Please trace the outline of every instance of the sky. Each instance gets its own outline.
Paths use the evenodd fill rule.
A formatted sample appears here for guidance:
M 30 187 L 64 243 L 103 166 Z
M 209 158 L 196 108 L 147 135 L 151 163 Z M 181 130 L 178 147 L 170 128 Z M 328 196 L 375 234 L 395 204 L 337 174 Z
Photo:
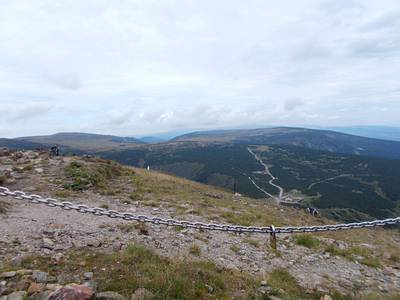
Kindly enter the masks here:
M 190 128 L 234 128 L 269 125 L 294 126 L 400 125 L 400 2 L 396 0 L 286 0 L 276 1 L 254 0 L 132 0 L 128 1 L 54 0 L 0 0 L 0 137 L 9 137 L 46 134 L 65 131 L 102 133 L 133 136 Z

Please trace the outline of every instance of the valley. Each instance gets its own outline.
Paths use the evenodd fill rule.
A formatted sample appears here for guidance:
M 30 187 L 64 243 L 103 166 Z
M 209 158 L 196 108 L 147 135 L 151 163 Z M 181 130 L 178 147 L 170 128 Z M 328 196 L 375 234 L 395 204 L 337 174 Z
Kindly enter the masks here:
M 240 194 L 258 199 L 271 200 L 285 205 L 302 207 L 313 206 L 326 216 L 338 220 L 347 222 L 397 216 L 400 210 L 400 187 L 396 178 L 400 178 L 400 143 L 360 137 L 329 131 L 300 128 L 279 127 L 272 128 L 245 130 L 224 130 L 192 133 L 179 136 L 169 141 L 146 144 L 138 139 L 104 135 L 77 133 L 62 133 L 48 136 L 30 137 L 0 140 L 0 144 L 15 149 L 47 148 L 58 143 L 62 153 L 95 156 L 113 160 L 127 165 L 159 171 L 219 187 L 232 193 L 235 189 Z

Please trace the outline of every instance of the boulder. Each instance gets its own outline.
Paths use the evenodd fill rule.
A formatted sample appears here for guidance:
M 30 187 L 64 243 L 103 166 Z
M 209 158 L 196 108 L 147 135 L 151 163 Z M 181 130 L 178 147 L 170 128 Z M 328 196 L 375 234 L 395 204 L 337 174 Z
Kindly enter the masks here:
M 57 291 L 52 293 L 48 298 L 48 300 L 67 300 L 65 299 L 72 300 L 86 300 L 90 299 L 93 295 L 94 294 L 92 290 L 88 287 L 81 285 L 72 284 L 67 286 L 57 290 Z
M 38 270 L 34 270 L 30 276 L 30 278 L 34 281 L 38 283 L 47 283 L 47 279 L 48 275 L 46 272 L 43 272 Z
M 115 292 L 110 291 L 106 291 L 106 292 L 97 293 L 96 295 L 96 299 L 105 300 L 126 300 L 126 297 L 123 296 Z
M 14 159 L 19 159 L 23 158 L 23 152 L 19 151 L 17 152 L 15 152 L 13 156 Z
M 7 279 L 15 277 L 18 274 L 14 271 L 10 271 L 12 272 L 2 272 L 4 273 L 0 274 L 0 278 L 4 278 Z
M 6 296 L 0 297 L 0 300 L 22 300 L 26 299 L 27 295 L 28 294 L 24 291 L 16 291 L 18 292 L 14 292 Z
M 32 282 L 29 287 L 28 290 L 28 294 L 30 295 L 44 291 L 45 287 L 45 285 L 44 284 L 40 284 L 35 282 Z
M 83 285 L 88 287 L 91 288 L 94 293 L 96 293 L 98 287 L 98 283 L 92 280 L 88 280 L 90 281 L 85 281 L 83 284 Z
M 55 291 L 62 288 L 63 286 L 59 284 L 55 284 L 51 283 L 53 284 L 46 284 L 46 290 Z
M 32 282 L 28 279 L 24 278 L 20 280 L 16 283 L 15 289 L 18 290 L 26 290 L 30 287 L 31 283 Z
M 31 300 L 47 300 L 52 292 L 50 291 L 45 291 L 37 293 L 36 293 L 32 295 L 27 299 Z

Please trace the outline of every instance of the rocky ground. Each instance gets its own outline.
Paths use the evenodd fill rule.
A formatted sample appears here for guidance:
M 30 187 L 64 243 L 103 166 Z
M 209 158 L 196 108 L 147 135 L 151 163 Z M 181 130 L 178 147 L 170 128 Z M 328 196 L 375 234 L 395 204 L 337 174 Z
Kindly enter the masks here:
M 278 250 L 270 249 L 267 236 L 259 234 L 237 234 L 162 227 L 151 225 L 139 225 L 121 220 L 78 213 L 26 202 L 8 197 L 0 197 L 0 205 L 5 211 L 0 217 L 0 270 L 13 270 L 0 275 L 0 300 L 23 299 L 67 299 L 90 299 L 94 294 L 97 299 L 123 299 L 128 296 L 109 291 L 97 292 L 92 271 L 72 276 L 61 274 L 55 277 L 37 270 L 20 270 L 21 262 L 32 256 L 47 257 L 54 265 L 73 251 L 91 251 L 109 253 L 120 251 L 133 244 L 144 245 L 163 257 L 196 261 L 210 261 L 223 270 L 227 269 L 251 275 L 259 281 L 257 292 L 261 298 L 279 299 L 269 294 L 268 275 L 276 269 L 285 269 L 293 276 L 306 293 L 320 295 L 326 299 L 346 295 L 350 298 L 362 299 L 368 295 L 373 299 L 397 299 L 400 289 L 400 262 L 393 254 L 382 249 L 370 239 L 380 235 L 390 240 L 389 246 L 398 245 L 400 241 L 398 230 L 388 233 L 384 230 L 366 230 L 360 231 L 365 238 L 360 247 L 365 250 L 347 256 L 346 249 L 353 249 L 353 243 L 347 239 L 340 240 L 335 236 L 319 234 L 315 240 L 305 238 L 306 243 L 288 235 L 278 235 Z M 69 192 L 65 187 L 65 167 L 82 158 L 70 157 L 49 158 L 48 154 L 30 151 L 10 153 L 4 148 L 0 153 L 0 178 L 5 186 L 13 190 L 19 189 L 45 196 L 62 196 L 64 200 L 140 214 L 168 217 L 184 214 L 186 219 L 208 222 L 207 218 L 196 213 L 196 206 L 183 199 L 179 207 L 143 202 L 140 198 L 125 202 L 125 193 L 135 192 L 135 185 L 126 185 L 123 191 L 104 193 L 93 187 L 80 191 Z M 151 291 L 140 288 L 133 292 L 132 300 L 156 297 Z M 273 207 L 268 212 L 278 214 L 284 209 Z M 244 208 L 253 204 L 250 199 L 246 199 Z M 218 190 L 213 194 L 221 194 L 227 198 L 226 193 Z M 148 198 L 151 192 L 147 191 L 143 196 Z M 146 171 L 136 171 L 136 175 Z M 395 247 L 394 254 L 400 249 Z M 240 298 L 240 293 L 234 297 Z

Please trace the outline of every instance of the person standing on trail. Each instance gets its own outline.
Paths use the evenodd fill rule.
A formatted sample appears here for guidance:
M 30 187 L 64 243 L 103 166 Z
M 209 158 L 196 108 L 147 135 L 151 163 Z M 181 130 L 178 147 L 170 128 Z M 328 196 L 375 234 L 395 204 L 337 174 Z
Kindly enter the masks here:
M 50 151 L 50 155 L 51 157 L 58 156 L 59 156 L 59 149 L 58 145 L 55 145 L 51 147 Z

